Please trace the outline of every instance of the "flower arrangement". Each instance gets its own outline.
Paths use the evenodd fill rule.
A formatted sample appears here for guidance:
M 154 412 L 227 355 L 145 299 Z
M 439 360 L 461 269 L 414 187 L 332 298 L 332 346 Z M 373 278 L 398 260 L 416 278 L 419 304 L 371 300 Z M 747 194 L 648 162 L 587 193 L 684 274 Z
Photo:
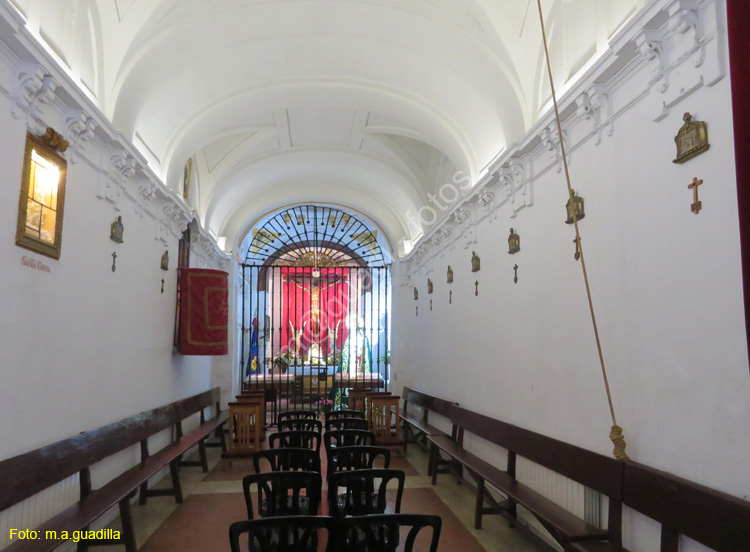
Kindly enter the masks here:
M 334 400 L 332 399 L 325 398 L 319 400 L 318 403 L 322 408 L 326 413 L 332 409 L 334 404 Z

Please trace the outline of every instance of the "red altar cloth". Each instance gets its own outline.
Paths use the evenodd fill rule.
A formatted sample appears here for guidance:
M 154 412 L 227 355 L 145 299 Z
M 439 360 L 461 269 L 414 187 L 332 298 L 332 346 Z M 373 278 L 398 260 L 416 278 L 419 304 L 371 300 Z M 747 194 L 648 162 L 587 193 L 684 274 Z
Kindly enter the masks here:
M 228 273 L 221 271 L 202 269 L 180 269 L 181 299 L 180 353 L 184 355 L 228 355 Z

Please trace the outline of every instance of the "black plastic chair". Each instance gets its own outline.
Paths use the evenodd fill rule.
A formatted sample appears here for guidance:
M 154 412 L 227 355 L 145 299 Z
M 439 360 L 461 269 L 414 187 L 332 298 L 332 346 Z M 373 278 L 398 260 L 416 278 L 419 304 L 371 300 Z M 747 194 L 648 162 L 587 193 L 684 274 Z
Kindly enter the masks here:
M 397 552 L 399 545 L 401 528 L 409 527 L 404 543 L 403 552 L 413 552 L 418 533 L 425 527 L 432 527 L 432 533 L 429 550 L 420 545 L 419 552 L 437 552 L 442 523 L 441 517 L 434 515 L 412 514 L 378 514 L 372 515 L 345 518 L 337 521 L 336 534 L 336 550 L 340 552 Z
M 318 433 L 322 433 L 323 424 L 318 419 L 307 419 L 301 418 L 299 419 L 287 419 L 278 422 L 277 427 L 278 431 L 317 431 Z
M 332 430 L 323 434 L 324 445 L 327 452 L 334 447 L 348 446 L 375 446 L 375 434 L 369 431 L 361 430 Z
M 322 479 L 320 473 L 292 471 L 280 472 L 257 473 L 245 476 L 242 481 L 243 490 L 249 519 L 254 519 L 254 513 L 251 488 L 255 485 L 257 489 L 257 506 L 258 518 L 295 515 L 317 515 L 321 497 Z
M 320 454 L 316 451 L 305 448 L 293 448 L 289 447 L 257 451 L 252 457 L 256 474 L 265 471 L 309 471 L 321 473 L 321 461 Z M 263 470 L 263 464 L 267 464 L 270 470 Z
M 361 418 L 342 418 L 334 419 L 336 418 L 326 421 L 325 426 L 326 431 L 348 429 L 352 429 L 369 430 L 369 425 L 367 421 Z
M 327 541 L 326 552 L 335 552 L 336 538 L 335 532 L 336 522 L 332 517 L 318 516 L 287 516 L 285 517 L 266 518 L 232 523 L 229 529 L 229 535 L 231 552 L 241 552 L 240 539 L 246 533 L 248 537 L 248 550 L 252 552 L 318 552 L 318 544 L 321 539 L 321 534 L 327 534 Z
M 375 461 L 382 456 L 383 460 L 383 468 L 389 468 L 390 460 L 390 450 L 382 447 L 366 446 L 351 446 L 349 447 L 333 447 L 328 453 L 327 474 L 329 475 L 340 471 L 370 469 L 373 469 Z
M 397 489 L 396 500 L 393 513 L 399 513 L 400 511 L 405 479 L 405 475 L 402 470 L 386 469 L 367 469 L 363 470 L 342 471 L 328 475 L 328 494 L 329 514 L 334 517 L 365 515 L 386 513 L 386 493 L 389 483 L 397 481 Z
M 313 419 L 317 420 L 318 416 L 316 412 L 307 410 L 302 410 L 298 411 L 292 411 L 280 412 L 277 418 L 277 422 L 279 422 L 290 419 Z
M 305 448 L 320 452 L 321 438 L 321 434 L 315 431 L 284 431 L 271 434 L 268 438 L 268 442 L 271 449 L 286 448 Z
M 349 418 L 356 418 L 365 419 L 365 413 L 359 410 L 349 410 L 344 409 L 340 410 L 336 410 L 328 412 L 325 412 L 325 423 L 332 419 Z

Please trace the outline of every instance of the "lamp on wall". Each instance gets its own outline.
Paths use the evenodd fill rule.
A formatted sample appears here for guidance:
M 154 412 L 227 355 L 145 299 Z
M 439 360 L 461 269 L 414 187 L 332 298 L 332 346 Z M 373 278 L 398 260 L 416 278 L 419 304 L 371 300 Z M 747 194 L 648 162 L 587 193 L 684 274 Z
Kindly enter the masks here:
M 566 204 L 567 215 L 567 219 L 565 222 L 568 224 L 573 224 L 577 220 L 579 220 L 585 217 L 584 206 L 584 200 L 580 196 L 576 195 L 575 191 L 571 190 L 571 197 Z
M 508 240 L 509 254 L 514 254 L 520 251 L 520 239 L 519 235 L 515 232 L 513 228 L 510 228 L 510 234 Z

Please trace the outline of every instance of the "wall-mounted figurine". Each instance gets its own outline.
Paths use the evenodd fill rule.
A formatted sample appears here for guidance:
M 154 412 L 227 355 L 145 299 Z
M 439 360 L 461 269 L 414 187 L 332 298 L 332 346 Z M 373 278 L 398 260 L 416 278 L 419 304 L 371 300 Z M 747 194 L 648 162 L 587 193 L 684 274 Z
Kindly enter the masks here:
M 453 271 L 450 265 L 448 265 L 447 274 L 447 283 L 449 284 L 453 283 L 454 275 L 453 276 Z
M 567 215 L 566 224 L 573 224 L 575 220 L 579 220 L 585 217 L 584 206 L 584 200 L 580 196 L 576 195 L 575 190 L 571 190 L 573 200 L 571 203 L 570 197 L 566 205 Z
M 480 269 L 480 258 L 477 256 L 475 251 L 473 251 L 472 254 L 471 264 L 472 268 L 472 272 L 478 272 Z
M 706 122 L 692 120 L 692 115 L 687 111 L 683 117 L 684 124 L 680 129 L 674 139 L 677 150 L 677 156 L 672 163 L 681 164 L 711 148 L 707 137 L 707 126 Z
M 162 256 L 161 259 L 161 264 L 160 266 L 162 270 L 168 271 L 169 269 L 169 254 L 167 249 Z
M 117 220 L 111 224 L 111 232 L 110 239 L 118 243 L 123 243 L 124 226 L 122 222 L 122 216 L 118 216 Z
M 433 284 L 431 280 L 431 279 L 428 278 L 427 284 L 427 288 L 428 294 L 432 294 L 433 292 Z
M 507 252 L 510 254 L 514 254 L 520 251 L 520 238 L 513 228 L 510 228 L 510 234 L 508 240 L 509 251 Z
M 414 299 L 415 301 L 418 300 L 418 290 L 416 286 L 413 289 Z

